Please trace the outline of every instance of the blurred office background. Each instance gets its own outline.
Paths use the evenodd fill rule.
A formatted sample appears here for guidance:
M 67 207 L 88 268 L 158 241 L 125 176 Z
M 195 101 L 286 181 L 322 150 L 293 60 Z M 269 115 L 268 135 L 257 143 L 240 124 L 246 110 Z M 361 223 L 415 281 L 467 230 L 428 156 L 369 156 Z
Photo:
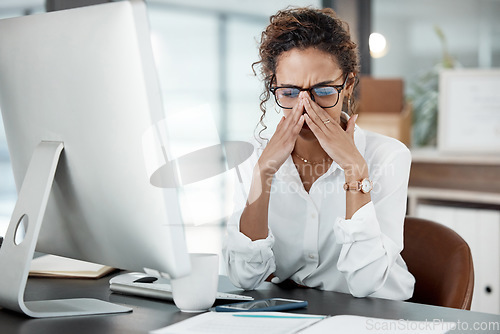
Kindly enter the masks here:
M 360 105 L 360 122 L 362 126 L 393 136 L 405 142 L 414 152 L 414 165 L 431 164 L 428 171 L 455 164 L 463 167 L 463 161 L 455 156 L 443 158 L 436 150 L 437 69 L 451 66 L 446 62 L 451 59 L 453 68 L 495 69 L 500 67 L 500 0 L 432 0 L 410 1 L 388 0 L 210 0 L 148 0 L 148 5 L 152 32 L 151 37 L 164 100 L 166 117 L 187 123 L 192 115 L 199 115 L 207 125 L 186 132 L 180 132 L 176 138 L 180 152 L 202 148 L 209 141 L 247 140 L 253 137 L 260 116 L 259 101 L 262 85 L 250 67 L 258 58 L 257 47 L 261 32 L 269 22 L 269 16 L 288 6 L 332 7 L 349 23 L 353 37 L 360 47 L 363 77 L 381 81 L 362 81 L 361 88 L 384 101 L 394 101 L 396 108 L 385 113 L 373 113 L 368 102 Z M 451 225 L 457 215 L 464 217 L 472 213 L 472 220 L 488 212 L 486 236 L 492 245 L 500 241 L 500 187 L 498 181 L 489 187 L 489 196 L 483 201 L 477 200 L 477 189 L 460 188 L 460 183 L 452 190 L 421 185 L 434 180 L 416 180 L 410 198 L 411 214 L 443 218 L 443 223 Z M 191 239 L 191 251 L 219 251 L 222 237 L 221 228 L 232 209 L 230 185 L 225 174 L 182 188 L 182 211 Z M 2 124 L 0 128 L 0 235 L 4 235 L 16 198 L 16 190 L 10 167 L 8 150 Z M 0 19 L 60 9 L 72 4 L 92 4 L 101 0 L 0 0 Z M 476 301 L 476 309 L 500 313 L 500 263 L 497 251 L 491 259 L 495 264 L 493 271 L 479 268 L 475 271 L 488 279 L 477 281 L 481 291 L 486 291 L 482 307 Z M 466 160 L 467 164 L 486 169 L 486 176 L 496 176 L 491 170 L 500 166 L 499 154 L 495 152 Z M 279 117 L 271 103 L 265 122 L 272 131 Z M 469 243 L 482 239 L 481 235 L 473 234 L 469 224 L 465 229 Z M 455 208 L 465 204 L 471 209 L 462 215 Z M 434 94 L 429 98 L 418 93 L 419 87 Z M 420 146 L 430 147 L 430 153 L 421 153 Z M 445 206 L 436 212 L 436 202 Z M 420 105 L 419 99 L 434 102 Z M 457 174 L 465 179 L 468 174 Z M 444 174 L 455 173 L 445 169 Z M 482 267 L 491 267 L 489 262 Z

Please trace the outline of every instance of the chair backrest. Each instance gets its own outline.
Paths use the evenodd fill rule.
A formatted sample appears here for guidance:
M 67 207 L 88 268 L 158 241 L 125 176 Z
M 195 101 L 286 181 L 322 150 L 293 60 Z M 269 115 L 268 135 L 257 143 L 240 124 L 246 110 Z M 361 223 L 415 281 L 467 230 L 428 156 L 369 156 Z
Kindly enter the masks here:
M 455 231 L 443 225 L 425 219 L 406 217 L 404 233 L 404 248 L 401 254 L 408 266 L 409 271 L 414 275 L 416 282 L 413 296 L 409 301 L 426 304 L 463 309 L 470 310 L 473 292 L 474 280 L 473 262 L 469 246 Z

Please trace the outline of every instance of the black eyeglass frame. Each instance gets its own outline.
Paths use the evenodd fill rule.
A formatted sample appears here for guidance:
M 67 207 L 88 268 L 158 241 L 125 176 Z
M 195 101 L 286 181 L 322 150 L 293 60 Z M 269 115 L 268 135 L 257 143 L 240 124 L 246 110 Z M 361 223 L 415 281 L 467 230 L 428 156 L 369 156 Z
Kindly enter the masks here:
M 280 104 L 276 95 L 276 90 L 282 88 L 294 88 L 299 90 L 299 94 L 303 91 L 307 91 L 311 97 L 312 100 L 315 101 L 314 96 L 311 91 L 319 87 L 331 87 L 338 91 L 336 102 L 333 105 L 325 107 L 323 106 L 319 106 L 325 109 L 327 108 L 331 108 L 335 107 L 338 103 L 340 94 L 345 87 L 347 83 L 349 75 L 348 73 L 345 78 L 344 83 L 341 85 L 330 85 L 324 84 L 316 85 L 306 89 L 307 88 L 302 88 L 295 86 L 291 86 L 291 85 L 271 87 L 270 90 L 273 95 L 274 95 L 276 103 L 278 104 L 278 106 L 284 109 L 293 109 L 293 107 L 284 107 Z

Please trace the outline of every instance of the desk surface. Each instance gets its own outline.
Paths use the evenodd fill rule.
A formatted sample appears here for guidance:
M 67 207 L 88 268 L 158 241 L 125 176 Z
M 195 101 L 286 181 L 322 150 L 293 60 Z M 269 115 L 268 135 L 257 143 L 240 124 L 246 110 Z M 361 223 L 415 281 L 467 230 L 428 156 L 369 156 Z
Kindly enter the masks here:
M 29 278 L 24 299 L 30 300 L 88 297 L 100 299 L 132 307 L 134 312 L 124 314 L 41 319 L 32 319 L 7 310 L 0 310 L 0 327 L 2 333 L 38 333 L 121 333 L 144 333 L 188 318 L 194 315 L 180 312 L 173 303 L 112 293 L 109 289 L 108 282 L 112 275 L 97 280 Z M 243 293 L 258 299 L 280 297 L 306 300 L 310 303 L 307 309 L 297 310 L 298 313 L 333 315 L 349 314 L 392 319 L 454 321 L 460 321 L 461 329 L 468 328 L 472 331 L 455 331 L 457 332 L 472 333 L 473 326 L 490 326 L 491 331 L 481 331 L 481 333 L 500 333 L 500 315 L 489 314 L 396 301 L 373 298 L 355 298 L 346 294 L 299 288 L 289 289 L 265 282 L 258 290 Z

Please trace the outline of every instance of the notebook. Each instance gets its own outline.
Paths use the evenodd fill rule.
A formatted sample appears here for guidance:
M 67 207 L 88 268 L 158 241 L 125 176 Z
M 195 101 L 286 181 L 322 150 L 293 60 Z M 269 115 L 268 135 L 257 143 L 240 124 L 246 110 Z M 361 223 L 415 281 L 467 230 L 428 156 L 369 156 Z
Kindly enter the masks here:
M 43 255 L 32 260 L 29 275 L 33 277 L 47 277 L 70 278 L 99 278 L 115 270 L 115 268 L 104 265 L 78 260 L 63 257 L 54 255 Z

